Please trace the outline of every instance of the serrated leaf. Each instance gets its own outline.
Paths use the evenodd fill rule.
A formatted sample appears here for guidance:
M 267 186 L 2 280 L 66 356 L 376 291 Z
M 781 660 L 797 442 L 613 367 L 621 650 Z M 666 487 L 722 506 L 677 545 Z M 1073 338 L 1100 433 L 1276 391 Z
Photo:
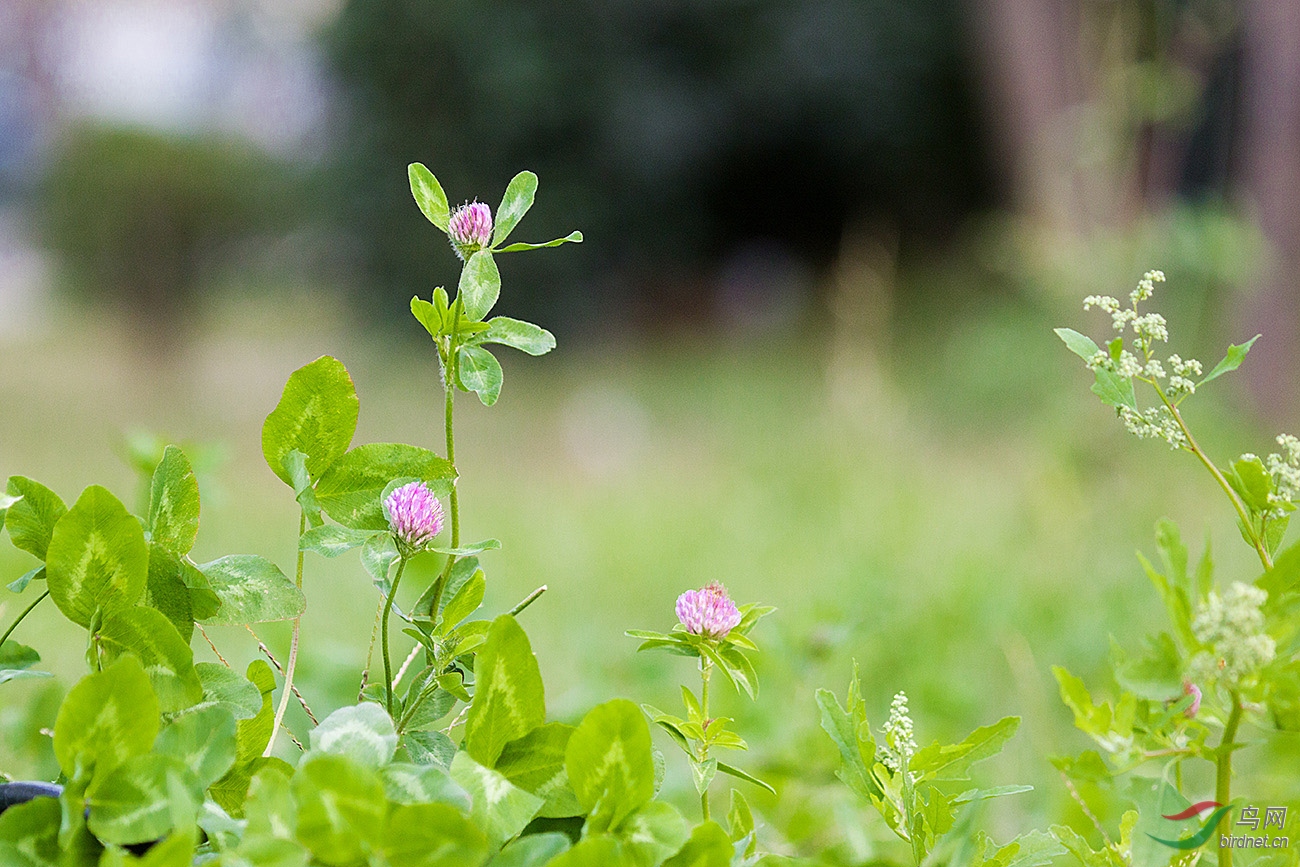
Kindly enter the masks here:
M 556 342 L 552 333 L 532 323 L 498 315 L 487 322 L 488 328 L 477 341 L 483 343 L 494 343 L 508 346 L 534 356 L 539 356 L 547 353 L 555 348 Z
M 909 769 L 923 778 L 941 781 L 970 779 L 968 772 L 971 765 L 997 754 L 1016 731 L 1020 722 L 1020 717 L 1008 716 L 991 725 L 978 728 L 959 743 L 949 746 L 933 744 L 917 751 L 908 764 Z
M 71 509 L 59 519 L 51 536 L 46 558 L 47 581 L 52 599 L 67 618 L 84 627 L 88 627 L 97 610 L 107 612 L 135 605 L 143 595 L 147 579 L 149 554 L 140 522 L 107 490 L 99 486 L 91 486 L 85 490 Z
M 456 751 L 456 746 L 445 733 L 436 731 L 408 731 L 402 734 L 399 744 L 411 761 L 417 764 L 432 764 L 448 770 Z
M 1099 367 L 1094 370 L 1095 380 L 1091 389 L 1104 403 L 1115 408 L 1126 407 L 1136 410 L 1136 396 L 1131 378 L 1122 376 L 1103 367 Z
M 320 478 L 315 487 L 317 501 L 327 514 L 340 524 L 353 529 L 379 531 L 389 528 L 380 497 L 390 483 L 398 479 L 420 480 L 424 482 L 436 496 L 445 497 L 449 495 L 455 474 L 450 464 L 430 450 L 404 444 L 390 443 L 372 443 L 359 446 L 349 451 L 333 464 Z
M 269 467 L 279 478 L 292 487 L 294 483 L 285 464 L 289 452 L 296 449 L 307 456 L 306 467 L 312 477 L 317 478 L 346 452 L 356 428 L 359 411 L 359 401 L 351 378 L 343 364 L 331 356 L 323 356 L 290 374 L 279 402 L 266 419 L 262 431 L 263 453 Z
M 169 714 L 189 707 L 202 700 L 203 688 L 193 664 L 193 652 L 168 619 L 156 609 L 139 606 L 112 612 L 104 616 L 96 635 L 109 661 L 126 654 L 137 656 L 147 672 L 161 711 Z
M 199 526 L 200 504 L 198 483 L 190 462 L 179 447 L 168 444 L 151 480 L 148 518 L 152 543 L 163 547 L 179 556 L 188 555 L 196 540 Z
M 581 243 L 584 235 L 579 231 L 575 231 L 564 237 L 541 243 L 516 243 L 497 249 L 496 253 L 505 253 L 539 249 L 556 247 L 566 243 Z
M 471 320 L 480 321 L 488 314 L 495 304 L 499 295 L 501 283 L 500 273 L 491 252 L 483 249 L 471 255 L 464 265 L 458 286 L 458 297 L 465 315 Z
M 485 406 L 492 406 L 499 397 L 503 381 L 503 372 L 498 361 L 490 352 L 478 346 L 466 345 L 458 349 L 458 372 L 461 383 L 465 389 L 476 393 Z
M 445 233 L 448 229 L 450 210 L 446 195 L 438 180 L 423 164 L 417 162 L 409 165 L 408 176 L 413 197 L 422 212 L 430 222 Z
M 1225 356 L 1197 385 L 1202 385 L 1238 368 L 1243 362 L 1246 356 L 1255 342 L 1261 335 L 1257 335 L 1243 344 L 1236 344 L 1230 345 Z
M 208 622 L 237 625 L 295 619 L 305 611 L 305 598 L 302 592 L 275 564 L 257 555 L 230 555 L 197 567 L 221 601 L 221 607 Z
M 22 476 L 10 476 L 7 483 L 7 491 L 10 496 L 22 498 L 11 503 L 4 515 L 4 528 L 8 531 L 13 544 L 43 561 L 47 559 L 47 550 L 55 524 L 68 510 L 59 496 L 40 483 Z
M 515 227 L 531 207 L 533 203 L 538 184 L 537 176 L 528 170 L 517 174 L 508 185 L 496 214 L 493 241 L 493 247 L 498 246 L 504 242 Z
M 466 720 L 464 749 L 478 762 L 487 767 L 493 767 L 506 744 L 525 735 L 545 722 L 544 688 L 538 664 L 525 633 L 512 616 L 503 615 L 494 620 L 489 630 L 487 642 L 479 652 L 475 663 L 476 689 Z
M 310 745 L 314 751 L 345 756 L 362 767 L 377 768 L 392 760 L 399 742 L 392 720 L 382 707 L 366 702 L 350 707 L 345 707 L 333 712 L 310 732 Z

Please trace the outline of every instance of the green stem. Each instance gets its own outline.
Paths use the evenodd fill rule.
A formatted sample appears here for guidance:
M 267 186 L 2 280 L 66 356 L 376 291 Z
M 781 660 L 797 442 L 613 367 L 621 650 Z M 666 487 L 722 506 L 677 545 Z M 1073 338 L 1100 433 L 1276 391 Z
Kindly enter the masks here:
M 444 418 L 446 453 L 453 475 L 449 504 L 451 529 L 451 548 L 460 547 L 460 518 L 458 494 L 458 472 L 455 461 L 454 418 L 454 399 L 456 388 L 455 368 L 458 345 L 456 330 L 463 307 L 463 303 L 459 295 L 452 307 L 454 327 L 448 339 L 446 353 L 443 359 L 443 383 L 445 395 Z M 442 571 L 435 580 L 431 595 L 430 617 L 436 624 L 442 597 L 456 559 L 455 555 L 449 555 Z
M 524 610 L 549 589 L 546 585 L 542 585 L 522 600 L 507 613 L 511 616 L 516 616 Z
M 702 683 L 701 696 L 701 712 L 705 734 L 707 739 L 707 729 L 710 721 L 709 710 L 709 687 L 712 662 L 706 658 L 701 656 L 701 679 Z M 701 809 L 704 822 L 710 821 L 710 808 L 708 786 L 701 793 Z M 708 745 L 706 740 L 701 743 L 701 762 L 706 762 L 708 758 Z
M 1239 696 L 1234 690 L 1231 694 L 1232 706 L 1216 756 L 1216 779 L 1215 800 L 1222 804 L 1228 804 L 1231 800 L 1231 766 L 1234 744 L 1243 713 L 1243 706 Z M 1229 846 L 1218 849 L 1218 867 L 1232 867 L 1232 850 Z M 1229 818 L 1225 813 L 1221 823 Z
M 1246 508 L 1221 472 L 1200 447 L 1175 405 L 1168 397 L 1159 383 L 1153 380 L 1146 380 L 1154 386 L 1161 400 L 1171 413 L 1187 441 L 1187 449 L 1197 457 L 1211 474 L 1232 503 L 1241 523 L 1250 537 L 1250 541 L 1266 570 L 1271 570 L 1273 566 L 1272 559 L 1263 543 L 1262 534 L 1257 534 L 1249 518 Z
M 50 594 L 48 588 L 39 596 L 21 613 L 0 638 L 0 647 L 9 638 L 16 628 L 31 611 L 43 600 Z
M 387 595 L 383 609 L 381 627 L 382 653 L 384 662 L 386 707 L 391 718 L 393 714 L 393 688 L 388 633 L 389 617 L 404 570 L 407 560 L 404 555 L 399 558 L 398 568 L 390 591 Z
M 285 681 L 280 702 L 277 708 L 269 740 L 263 754 L 264 758 L 271 756 L 277 734 L 282 724 L 290 698 L 293 694 L 293 685 L 299 648 L 301 629 L 301 616 L 294 618 L 292 627 L 291 646 L 285 672 Z M 300 591 L 303 586 L 304 560 L 305 553 L 299 544 L 296 567 L 296 586 Z M 299 541 L 307 529 L 307 517 L 305 509 L 300 516 Z

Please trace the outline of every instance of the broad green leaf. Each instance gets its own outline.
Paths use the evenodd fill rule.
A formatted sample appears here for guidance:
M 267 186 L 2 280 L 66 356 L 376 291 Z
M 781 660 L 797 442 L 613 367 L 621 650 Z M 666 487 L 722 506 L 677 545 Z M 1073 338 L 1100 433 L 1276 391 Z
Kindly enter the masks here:
M 544 688 L 538 665 L 525 632 L 510 615 L 502 615 L 492 622 L 487 642 L 479 652 L 475 663 L 476 691 L 466 719 L 464 749 L 482 765 L 493 768 L 506 743 L 525 735 L 545 722 Z
M 58 799 L 47 797 L 37 797 L 25 803 L 14 805 L 0 813 L 0 855 L 7 859 L 0 862 L 13 867 L 46 867 L 57 862 L 60 854 L 58 836 L 61 820 L 61 811 Z M 6 844 L 13 848 L 4 849 Z
M 1255 512 L 1265 512 L 1270 506 L 1269 495 L 1273 489 L 1272 477 L 1265 468 L 1260 458 L 1253 456 L 1246 459 L 1237 460 L 1232 463 L 1228 478 L 1233 487 L 1248 507 Z
M 969 779 L 969 769 L 971 765 L 996 755 L 1014 734 L 1020 723 L 1020 717 L 1006 717 L 993 724 L 978 728 L 959 743 L 951 746 L 943 746 L 936 743 L 918 750 L 909 763 L 909 768 L 923 778 L 941 781 Z
M 484 833 L 493 848 L 499 847 L 506 841 L 518 835 L 537 813 L 543 803 L 542 799 L 513 785 L 500 774 L 475 762 L 467 752 L 458 752 L 452 762 L 450 773 L 453 781 L 468 793 L 472 801 L 471 816 L 474 822 Z
M 299 539 L 299 550 L 315 552 L 330 559 L 366 543 L 380 531 L 368 530 L 357 530 L 337 525 L 324 525 L 307 530 Z
M 411 762 L 421 765 L 435 765 L 445 769 L 449 769 L 456 751 L 456 746 L 445 733 L 436 731 L 408 731 L 401 735 L 399 746 L 405 751 Z
M 408 168 L 408 176 L 413 197 L 422 212 L 428 220 L 443 232 L 447 232 L 450 213 L 447 197 L 436 177 L 422 163 L 411 163 Z
M 771 785 L 760 779 L 738 768 L 726 763 L 718 762 L 717 767 L 718 771 L 754 784 L 766 790 L 775 795 L 776 791 Z
M 79 769 L 94 766 L 96 773 L 106 773 L 130 757 L 147 753 L 151 748 L 159 728 L 159 707 L 147 677 L 136 656 L 127 656 L 99 672 L 86 676 L 72 687 L 59 710 L 54 729 L 53 746 L 60 768 L 71 778 Z
M 301 590 L 273 563 L 257 555 L 230 555 L 197 567 L 221 601 L 221 606 L 209 623 L 239 625 L 292 619 L 301 615 L 305 609 L 305 598 Z
M 816 691 L 816 701 L 821 711 L 821 726 L 840 751 L 842 765 L 838 775 L 842 781 L 862 797 L 867 799 L 884 797 L 884 792 L 871 769 L 874 764 L 876 747 L 871 735 L 869 726 L 860 708 L 856 707 L 853 698 L 857 693 L 857 672 L 850 688 L 849 710 L 841 707 L 835 695 L 830 690 L 820 689 Z
M 197 710 L 205 706 L 215 706 L 225 709 L 236 721 L 255 717 L 262 706 L 262 696 L 256 685 L 227 666 L 219 663 L 200 662 L 195 664 L 195 669 L 203 688 L 203 702 L 193 710 Z
M 575 231 L 564 237 L 541 243 L 515 243 L 496 250 L 497 253 L 506 253 L 556 247 L 566 243 L 581 243 L 584 235 L 579 231 Z
M 150 542 L 148 546 L 149 554 L 149 564 L 143 603 L 164 615 L 187 645 L 192 636 L 194 620 L 191 590 L 185 581 L 183 575 L 186 564 L 175 554 L 156 542 Z M 209 606 L 208 613 L 214 610 Z M 220 604 L 218 599 L 216 609 Z
M 478 828 L 454 808 L 444 804 L 402 804 L 394 807 L 389 814 L 382 844 L 384 863 L 393 867 L 470 867 L 481 864 L 489 854 L 488 840 Z
M 1100 350 L 1097 344 L 1090 338 L 1072 329 L 1066 328 L 1057 328 L 1053 330 L 1070 350 L 1085 361 L 1090 361 Z
M 1243 362 L 1246 356 L 1255 342 L 1261 335 L 1257 335 L 1243 344 L 1235 345 L 1230 345 L 1225 356 L 1201 381 L 1198 385 L 1202 385 L 1224 374 L 1237 369 Z
M 210 794 L 221 807 L 234 816 L 242 815 L 244 803 L 252 777 L 269 764 L 279 760 L 262 758 L 262 753 L 270 739 L 274 723 L 274 706 L 272 698 L 275 687 L 275 678 L 267 662 L 258 659 L 249 664 L 246 677 L 260 694 L 261 706 L 253 718 L 239 720 L 236 727 L 236 763 L 220 780 L 209 787 Z
M 496 247 L 502 244 L 522 218 L 532 206 L 538 184 L 537 176 L 528 170 L 517 174 L 509 183 L 495 217 L 495 225 L 492 246 Z
M 293 481 L 284 463 L 289 452 L 296 449 L 307 456 L 306 467 L 312 477 L 317 478 L 346 451 L 355 431 L 359 412 L 359 403 L 352 380 L 343 364 L 331 356 L 323 356 L 291 373 L 278 404 L 266 418 L 262 432 L 263 454 L 271 470 L 288 485 L 293 486 Z
M 690 829 L 688 823 L 676 808 L 662 801 L 651 801 L 633 812 L 615 829 L 615 833 L 622 840 L 625 856 L 640 867 L 655 867 L 660 864 L 669 856 L 680 849 L 690 836 Z
M 488 330 L 479 338 L 479 342 L 503 344 L 534 356 L 539 356 L 547 353 L 555 348 L 556 344 L 555 338 L 549 331 L 531 323 L 503 316 L 497 316 L 488 321 Z
M 8 530 L 12 543 L 20 549 L 32 554 L 42 561 L 47 560 L 47 549 L 56 523 L 67 511 L 66 505 L 53 491 L 37 482 L 22 476 L 11 476 L 7 483 L 7 494 L 22 498 L 9 506 L 4 517 L 4 528 Z
M 1146 646 L 1141 654 L 1128 657 L 1117 644 L 1113 644 L 1113 663 L 1116 680 L 1123 689 L 1130 691 L 1141 698 L 1157 701 L 1166 701 L 1181 694 L 1184 664 L 1173 638 L 1166 632 L 1147 639 Z
M 566 835 L 556 832 L 547 832 L 538 834 L 528 834 L 513 841 L 504 847 L 489 863 L 490 867 L 542 867 L 569 848 L 571 843 Z
M 994 857 L 999 867 L 1044 867 L 1068 852 L 1052 834 L 1041 831 L 1031 831 L 1017 838 L 998 850 Z
M 7 640 L 0 647 L 0 684 L 13 680 L 33 678 L 42 678 L 53 676 L 48 672 L 29 670 L 31 666 L 37 664 L 40 660 L 39 654 L 32 648 L 12 640 Z
M 496 770 L 513 784 L 542 798 L 544 802 L 537 815 L 554 818 L 582 815 L 583 811 L 569 782 L 565 766 L 567 745 L 575 728 L 561 723 L 548 723 L 507 744 L 496 762 Z
M 458 349 L 458 372 L 461 383 L 465 389 L 475 392 L 485 406 L 492 406 L 499 396 L 503 380 L 503 372 L 498 361 L 489 351 L 478 346 L 466 345 Z
M 314 751 L 345 756 L 362 767 L 377 768 L 391 760 L 396 750 L 398 739 L 392 720 L 384 709 L 373 703 L 365 702 L 354 706 L 340 708 L 321 721 L 310 733 L 310 745 Z
M 436 337 L 441 333 L 443 325 L 441 315 L 432 303 L 413 295 L 410 304 L 411 313 L 432 337 Z
M 203 688 L 193 664 L 193 653 L 172 624 L 163 614 L 151 608 L 137 606 L 105 615 L 97 635 L 109 661 L 128 654 L 138 657 L 148 675 L 162 712 L 170 713 L 182 710 L 199 702 L 203 696 Z
M 164 451 L 162 459 L 152 477 L 148 518 L 152 542 L 162 546 L 176 555 L 186 555 L 192 549 L 198 534 L 200 506 L 198 484 L 190 462 L 179 447 L 169 444 Z
M 385 533 L 373 535 L 361 548 L 360 560 L 365 571 L 370 575 L 375 586 L 386 594 L 390 585 L 389 576 L 392 566 L 399 558 L 392 535 Z
M 148 550 L 141 525 L 110 492 L 98 485 L 86 489 L 74 505 L 56 524 L 47 551 L 47 581 L 52 599 L 69 620 L 88 628 L 97 610 L 107 612 L 135 605 L 144 593 L 148 571 Z
M 203 790 L 195 776 L 180 760 L 168 755 L 153 754 L 135 756 L 123 762 L 106 775 L 97 774 L 89 793 L 87 826 L 102 841 L 124 845 L 149 842 L 159 839 L 174 829 L 192 827 L 203 799 Z
M 500 292 L 501 280 L 498 268 L 490 251 L 483 250 L 473 253 L 463 267 L 458 287 L 458 297 L 465 315 L 472 320 L 481 322 L 495 304 Z
M 1132 379 L 1120 375 L 1102 367 L 1097 367 L 1094 372 L 1096 378 L 1091 389 L 1104 403 L 1115 408 L 1126 407 L 1136 410 L 1136 399 Z
M 467 813 L 471 807 L 470 796 L 453 781 L 443 768 L 433 764 L 411 764 L 394 762 L 381 767 L 380 774 L 388 800 L 398 804 L 435 803 L 449 804 Z
M 210 706 L 178 716 L 160 732 L 154 743 L 154 753 L 173 757 L 193 772 L 199 783 L 201 789 L 205 789 L 225 775 L 236 760 L 236 720 L 227 709 L 217 706 Z
M 548 863 L 546 867 L 639 867 L 627 855 L 620 841 L 607 834 L 594 834 L 583 838 L 571 848 Z
M 290 450 L 284 458 L 283 464 L 288 475 L 290 484 L 294 491 L 295 497 L 310 527 L 320 527 L 324 522 L 320 506 L 316 499 L 312 476 L 307 467 L 308 456 L 296 448 Z
M 754 819 L 749 804 L 740 791 L 733 788 L 731 792 L 730 808 L 728 812 L 728 819 L 729 837 L 733 842 L 742 840 L 748 837 L 750 841 L 749 850 L 746 854 L 752 854 L 754 839 L 752 835 L 755 829 Z
M 694 828 L 684 846 L 672 857 L 665 861 L 663 867 L 730 867 L 734 850 L 733 841 L 717 822 L 707 821 Z
M 422 480 L 439 497 L 449 496 L 455 475 L 450 463 L 429 450 L 405 444 L 371 443 L 354 448 L 332 465 L 316 484 L 316 500 L 329 516 L 346 527 L 361 530 L 388 530 L 388 523 L 383 511 L 381 496 L 386 487 L 396 479 Z
M 625 818 L 654 796 L 654 768 L 648 724 L 639 708 L 630 701 L 617 699 L 597 706 L 588 713 L 570 739 L 566 751 L 566 770 L 579 803 L 588 811 L 599 810 L 588 817 L 588 825 L 594 832 L 616 828 Z
M 304 759 L 291 779 L 291 788 L 297 804 L 297 836 L 324 865 L 348 865 L 366 862 L 366 850 L 379 844 L 384 834 L 387 805 L 381 781 L 374 772 L 338 755 L 312 754 Z
M 295 832 L 296 810 L 290 788 L 290 781 L 293 771 L 291 767 L 270 765 L 259 769 L 248 783 L 244 812 L 247 817 L 246 837 L 261 836 L 290 836 Z
M 481 569 L 475 571 L 469 581 L 465 582 L 447 604 L 444 609 L 443 619 L 448 628 L 453 627 L 474 613 L 481 605 L 485 594 L 486 584 L 484 573 Z

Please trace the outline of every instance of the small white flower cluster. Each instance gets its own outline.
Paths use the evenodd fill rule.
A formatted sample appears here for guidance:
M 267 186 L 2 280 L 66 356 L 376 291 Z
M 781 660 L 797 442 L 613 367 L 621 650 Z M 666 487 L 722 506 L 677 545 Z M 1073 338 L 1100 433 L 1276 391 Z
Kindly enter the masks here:
M 1169 393 L 1172 400 L 1195 392 L 1195 383 L 1192 378 L 1201 376 L 1203 371 L 1202 363 L 1193 358 L 1184 360 L 1177 354 L 1169 355 L 1168 362 L 1174 372 L 1169 381 Z
M 1264 631 L 1264 616 L 1261 608 L 1267 598 L 1266 590 L 1241 582 L 1235 582 L 1221 595 L 1211 591 L 1205 604 L 1200 607 L 1192 623 L 1192 631 L 1198 641 L 1209 647 L 1209 652 L 1198 653 L 1191 663 L 1193 677 L 1200 680 L 1220 679 L 1234 686 L 1272 661 L 1276 652 L 1276 641 Z
M 1163 406 L 1149 408 L 1141 412 L 1125 407 L 1120 408 L 1119 413 L 1127 429 L 1139 438 L 1161 439 L 1173 449 L 1186 448 L 1188 444 L 1187 437 L 1168 408 Z
M 1295 501 L 1300 494 L 1300 439 L 1288 434 L 1283 434 L 1276 437 L 1276 442 L 1282 447 L 1284 454 L 1270 453 L 1264 464 L 1273 478 L 1274 491 L 1270 496 L 1270 501 L 1278 505 Z
M 902 766 L 917 751 L 917 745 L 914 739 L 913 724 L 910 716 L 907 695 L 901 690 L 894 697 L 891 703 L 889 716 L 883 730 L 885 742 L 880 761 L 892 771 L 897 772 Z
M 1164 272 L 1160 270 L 1152 270 L 1145 273 L 1137 286 L 1130 295 L 1131 302 L 1135 306 L 1142 301 L 1148 300 L 1154 294 L 1154 283 L 1165 282 L 1166 278 Z

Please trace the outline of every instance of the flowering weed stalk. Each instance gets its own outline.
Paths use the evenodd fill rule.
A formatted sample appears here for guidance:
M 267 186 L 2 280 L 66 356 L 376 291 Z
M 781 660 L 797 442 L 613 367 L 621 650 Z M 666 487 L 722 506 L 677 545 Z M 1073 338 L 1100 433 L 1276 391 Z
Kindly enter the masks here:
M 1150 761 L 1165 763 L 1165 783 L 1154 788 L 1133 787 L 1136 816 L 1148 821 L 1179 812 L 1166 806 L 1183 798 L 1182 762 L 1199 758 L 1215 764 L 1214 802 L 1231 803 L 1232 755 L 1244 745 L 1238 742 L 1239 727 L 1246 718 L 1289 731 L 1300 730 L 1300 648 L 1296 645 L 1295 600 L 1300 589 L 1300 548 L 1278 553 L 1300 490 L 1300 440 L 1285 433 L 1276 439 L 1282 450 L 1263 459 L 1248 452 L 1220 468 L 1197 442 L 1180 407 L 1210 381 L 1239 367 L 1257 338 L 1229 347 L 1225 357 L 1205 375 L 1200 361 L 1171 353 L 1163 362 L 1155 356 L 1157 344 L 1169 342 L 1169 330 L 1163 315 L 1139 309 L 1165 278 L 1161 271 L 1149 271 L 1130 294 L 1127 307 L 1111 296 L 1088 296 L 1083 307 L 1109 313 L 1116 336 L 1102 349 L 1088 337 L 1065 327 L 1055 330 L 1070 350 L 1081 357 L 1094 375 L 1093 392 L 1115 410 L 1127 429 L 1140 438 L 1153 438 L 1196 456 L 1228 498 L 1237 516 L 1240 533 L 1259 559 L 1264 573 L 1253 582 L 1233 581 L 1225 590 L 1216 589 L 1209 546 L 1194 572 L 1188 568 L 1188 553 L 1171 521 L 1161 521 L 1156 530 L 1161 568 L 1141 557 L 1143 567 L 1164 601 L 1172 629 L 1152 637 L 1142 651 L 1131 655 L 1116 646 L 1113 661 L 1121 694 L 1116 704 L 1095 703 L 1082 681 L 1062 668 L 1055 669 L 1063 700 L 1074 712 L 1076 725 L 1092 737 L 1109 759 L 1114 777 L 1121 777 Z M 1059 763 L 1066 777 L 1095 780 L 1100 762 L 1095 753 Z M 1057 829 L 1059 837 L 1085 862 L 1097 854 L 1068 829 Z M 1147 384 L 1158 402 L 1144 409 L 1138 404 L 1134 383 Z M 1232 867 L 1232 847 L 1218 848 L 1219 867 Z M 1217 747 L 1206 745 L 1210 724 L 1222 729 Z M 1128 858 L 1132 851 L 1121 845 L 1116 854 Z
M 710 680 L 715 668 L 721 671 L 734 688 L 742 689 L 755 700 L 758 688 L 756 673 L 745 652 L 759 650 L 747 635 L 761 618 L 774 611 L 772 607 L 751 604 L 737 607 L 721 583 L 715 582 L 697 590 L 688 590 L 679 596 L 675 608 L 679 622 L 670 633 L 636 630 L 625 632 L 630 637 L 643 639 L 637 651 L 658 649 L 699 659 L 701 690 L 699 698 L 685 685 L 681 687 L 686 713 L 685 718 L 667 714 L 649 705 L 642 705 L 649 718 L 666 732 L 688 757 L 704 820 L 710 820 L 709 787 L 718 771 L 772 790 L 770 786 L 759 779 L 710 755 L 713 749 L 747 750 L 744 740 L 728 729 L 729 718 L 712 716 L 710 710 Z

